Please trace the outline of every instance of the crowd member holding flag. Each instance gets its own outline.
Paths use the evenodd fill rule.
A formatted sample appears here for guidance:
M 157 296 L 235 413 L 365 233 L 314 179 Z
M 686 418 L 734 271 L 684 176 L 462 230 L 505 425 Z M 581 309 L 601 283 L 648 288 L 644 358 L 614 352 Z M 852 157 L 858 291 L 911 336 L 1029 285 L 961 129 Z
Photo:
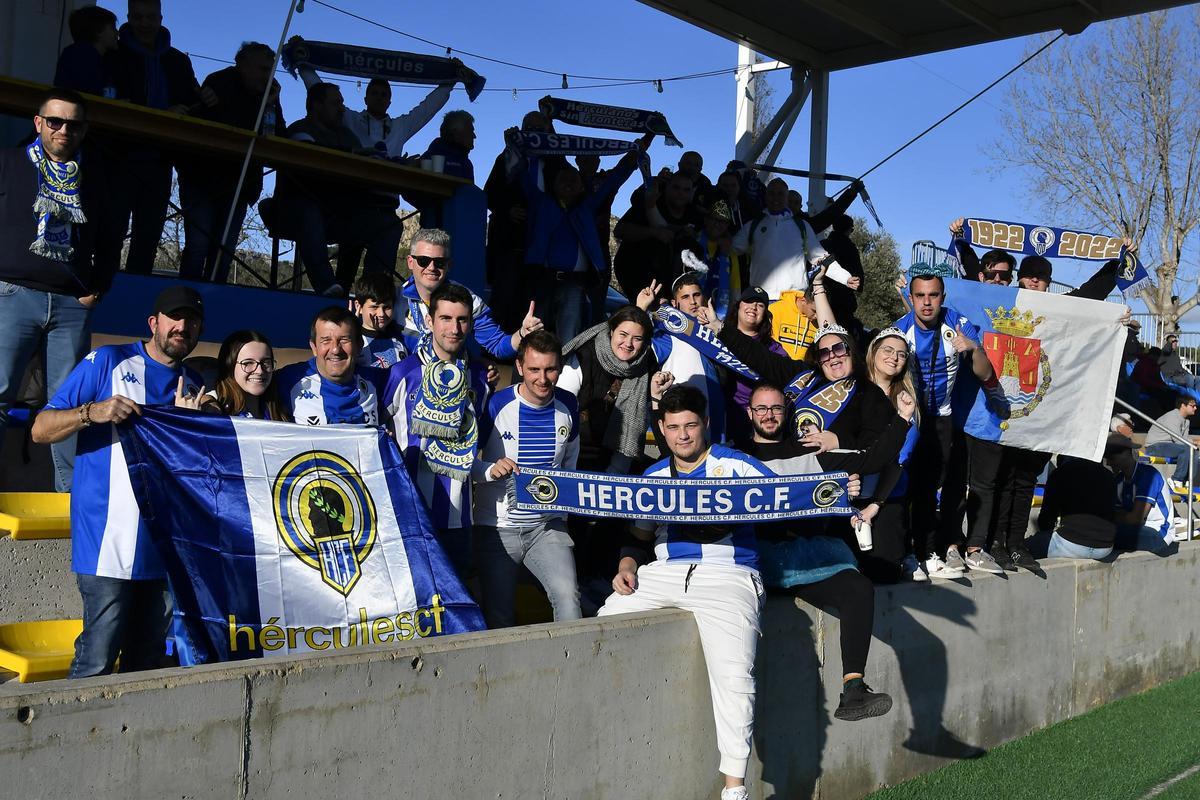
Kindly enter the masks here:
M 272 347 L 266 337 L 258 331 L 246 329 L 233 332 L 222 342 L 218 356 L 217 388 L 208 393 L 202 406 L 203 410 L 232 416 L 281 421 L 288 420 L 287 413 L 279 398 L 275 383 L 276 364 Z
M 281 369 L 276 377 L 278 396 L 290 418 L 297 423 L 310 426 L 340 424 L 349 424 L 381 427 L 385 425 L 385 404 L 381 397 L 387 378 L 387 372 L 370 367 L 357 367 L 358 356 L 362 345 L 362 336 L 358 317 L 344 307 L 330 306 L 318 311 L 310 326 L 310 347 L 314 358 Z
M 511 335 L 504 332 L 493 319 L 491 311 L 481 298 L 462 285 L 447 280 L 453 264 L 451 236 L 445 231 L 437 228 L 420 228 L 413 236 L 407 261 L 411 276 L 400 289 L 398 303 L 401 307 L 404 343 L 411 354 L 426 331 L 432 294 L 443 285 L 455 285 L 469 292 L 471 299 L 472 324 L 467 331 L 482 348 L 495 357 L 503 359 L 515 356 L 517 347 L 524 336 L 543 327 L 541 320 L 534 315 L 534 304 L 530 303 L 529 309 L 518 330 Z
M 749 800 L 744 783 L 750 752 L 755 696 L 754 669 L 763 594 L 754 529 L 749 523 L 732 526 L 633 523 L 631 545 L 623 550 L 611 594 L 599 612 L 600 616 L 647 611 L 660 608 L 679 608 L 695 614 L 708 673 L 720 756 L 719 770 L 725 778 L 721 800 Z M 704 478 L 714 480 L 773 475 L 762 463 L 733 449 L 709 443 L 707 411 L 702 393 L 690 387 L 679 386 L 666 390 L 660 403 L 657 431 L 670 455 L 645 471 L 647 477 Z M 652 560 L 648 543 L 654 542 Z
M 605 243 L 600 243 L 595 222 L 596 208 L 611 202 L 616 193 L 637 167 L 638 160 L 653 139 L 653 134 L 645 134 L 640 143 L 640 150 L 626 152 L 596 192 L 586 192 L 579 170 L 567 164 L 555 170 L 552 189 L 548 191 L 539 186 L 540 159 L 530 155 L 526 160 L 522 183 L 528 205 L 526 261 L 527 277 L 533 281 L 539 314 L 553 322 L 555 332 L 564 340 L 572 340 L 592 314 L 587 313 L 589 291 L 606 273 Z M 520 160 L 515 148 L 510 146 L 514 162 Z
M 863 679 L 872 635 L 874 612 L 874 588 L 870 580 L 856 569 L 856 556 L 827 520 L 812 521 L 794 520 L 760 524 L 756 527 L 760 567 L 766 586 L 785 590 L 818 608 L 833 607 L 839 612 L 843 689 L 834 717 L 852 721 L 886 714 L 893 701 L 887 694 L 873 692 Z M 789 434 L 787 400 L 780 388 L 763 383 L 753 391 L 749 415 L 754 437 L 745 450 L 778 476 L 858 469 L 865 462 L 860 454 L 814 454 Z M 862 486 L 856 474 L 851 474 L 847 493 L 854 497 Z
M 196 346 L 203 322 L 203 302 L 198 292 L 183 286 L 172 286 L 159 293 L 148 321 L 151 337 L 145 342 L 99 347 L 81 361 L 35 419 L 31 434 L 35 443 L 54 443 L 79 434 L 71 507 L 72 570 L 76 575 L 83 606 L 83 630 L 75 644 L 75 654 L 68 677 L 80 678 L 111 673 L 119 656 L 123 673 L 164 666 L 165 641 L 171 616 L 165 569 L 141 519 L 115 426 L 140 413 L 142 406 L 177 404 L 195 409 L 204 393 L 200 376 L 182 363 Z
M 555 621 L 578 619 L 581 615 L 576 572 L 566 514 L 523 511 L 510 507 L 508 477 L 523 467 L 548 467 L 575 470 L 579 453 L 579 414 L 575 396 L 557 387 L 562 365 L 561 345 L 556 335 L 538 330 L 522 341 L 515 364 L 521 381 L 492 396 L 480 428 L 482 445 L 471 471 L 475 487 L 475 555 L 482 590 L 481 605 L 490 629 L 509 627 L 515 623 L 514 599 L 520 566 L 526 566 L 547 592 Z
M 917 560 L 924 560 L 928 575 L 962 576 L 967 566 L 959 549 L 961 537 L 959 507 L 965 495 L 967 452 L 962 429 L 952 416 L 952 401 L 960 370 L 970 369 L 981 382 L 994 379 L 994 368 L 981 348 L 979 329 L 945 301 L 945 279 L 928 274 L 911 276 L 908 291 L 913 310 L 894 323 L 909 343 L 921 415 L 919 439 L 912 456 L 910 497 L 914 545 L 926 542 L 927 553 L 916 552 Z M 971 568 L 994 573 L 1004 571 L 978 544 L 968 553 Z
M 476 458 L 481 420 L 485 417 L 489 394 L 486 367 L 471 360 L 466 346 L 472 330 L 474 297 L 465 287 L 446 282 L 431 294 L 424 332 L 410 356 L 389 371 L 385 393 L 393 433 L 411 477 L 425 503 L 439 542 L 461 578 L 466 579 L 471 565 L 470 535 L 472 522 L 471 469 Z
M 394 308 L 397 292 L 396 284 L 389 273 L 375 272 L 362 275 L 354 284 L 352 305 L 354 313 L 359 317 L 362 334 L 362 346 L 358 358 L 358 365 L 387 369 L 403 360 L 409 355 L 403 331 L 395 319 Z

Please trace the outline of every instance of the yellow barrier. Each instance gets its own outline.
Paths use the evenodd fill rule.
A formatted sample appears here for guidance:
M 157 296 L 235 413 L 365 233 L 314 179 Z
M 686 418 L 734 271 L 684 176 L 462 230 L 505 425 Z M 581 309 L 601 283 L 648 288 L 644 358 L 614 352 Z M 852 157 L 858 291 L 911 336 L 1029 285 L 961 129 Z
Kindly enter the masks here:
M 74 642 L 82 630 L 82 619 L 68 619 L 0 624 L 0 668 L 16 673 L 20 682 L 51 680 L 66 677 L 74 654 Z
M 70 495 L 66 493 L 42 492 L 10 492 L 0 494 L 0 532 L 7 532 L 16 540 L 66 538 L 70 538 Z

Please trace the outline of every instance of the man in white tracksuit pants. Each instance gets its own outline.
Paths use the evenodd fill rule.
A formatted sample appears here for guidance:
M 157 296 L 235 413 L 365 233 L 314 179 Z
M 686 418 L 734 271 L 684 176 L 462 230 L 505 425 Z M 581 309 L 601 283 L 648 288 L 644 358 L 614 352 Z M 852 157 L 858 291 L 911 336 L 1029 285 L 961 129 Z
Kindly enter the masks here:
M 754 664 L 760 631 L 759 618 L 763 594 L 753 525 L 719 526 L 634 523 L 633 535 L 642 542 L 654 541 L 654 560 L 650 563 L 644 547 L 625 548 L 613 585 L 615 592 L 598 612 L 602 616 L 672 607 L 693 612 L 697 623 L 710 682 L 721 770 L 726 781 L 721 800 L 746 800 L 748 795 L 744 782 L 751 746 L 755 692 Z M 693 387 L 675 386 L 665 392 L 660 403 L 658 429 L 671 455 L 648 469 L 645 476 L 718 479 L 767 476 L 774 474 L 758 461 L 735 450 L 708 442 L 707 406 L 703 394 Z

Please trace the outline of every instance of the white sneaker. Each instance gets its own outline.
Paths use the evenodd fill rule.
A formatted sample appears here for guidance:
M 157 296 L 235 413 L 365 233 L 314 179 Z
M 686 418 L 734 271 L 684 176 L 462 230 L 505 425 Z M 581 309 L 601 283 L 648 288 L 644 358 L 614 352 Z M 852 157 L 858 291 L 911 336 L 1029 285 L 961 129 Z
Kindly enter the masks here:
M 963 573 L 954 571 L 936 554 L 931 554 L 926 560 L 923 565 L 929 579 L 951 579 L 962 577 Z
M 749 800 L 749 793 L 745 786 L 724 788 L 721 793 L 721 800 Z
M 957 547 L 947 548 L 946 556 L 944 563 L 948 574 L 958 576 L 966 575 L 966 565 L 960 551 Z
M 915 582 L 925 582 L 929 580 L 929 576 L 926 572 L 924 566 L 916 559 L 915 555 L 910 554 L 905 557 L 901 564 L 902 574 L 905 579 Z

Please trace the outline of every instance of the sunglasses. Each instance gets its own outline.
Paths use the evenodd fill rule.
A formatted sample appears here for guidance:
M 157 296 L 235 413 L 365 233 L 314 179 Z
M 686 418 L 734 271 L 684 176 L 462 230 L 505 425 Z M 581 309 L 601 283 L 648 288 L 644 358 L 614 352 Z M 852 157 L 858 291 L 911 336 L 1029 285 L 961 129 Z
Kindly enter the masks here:
M 441 270 L 446 268 L 449 259 L 446 257 L 434 257 L 422 255 L 409 256 L 423 269 L 427 269 L 431 264 L 437 269 Z
M 1012 273 L 1009 271 L 992 271 L 990 272 L 985 272 L 985 281 L 989 283 L 994 283 L 1008 285 L 1012 282 Z
M 87 126 L 86 120 L 68 119 L 51 116 L 40 117 L 52 131 L 58 131 L 65 127 L 68 132 L 82 132 Z
M 835 358 L 839 358 L 847 356 L 849 351 L 847 345 L 843 342 L 838 342 L 831 346 L 819 348 L 817 354 L 819 363 L 823 363 Z

